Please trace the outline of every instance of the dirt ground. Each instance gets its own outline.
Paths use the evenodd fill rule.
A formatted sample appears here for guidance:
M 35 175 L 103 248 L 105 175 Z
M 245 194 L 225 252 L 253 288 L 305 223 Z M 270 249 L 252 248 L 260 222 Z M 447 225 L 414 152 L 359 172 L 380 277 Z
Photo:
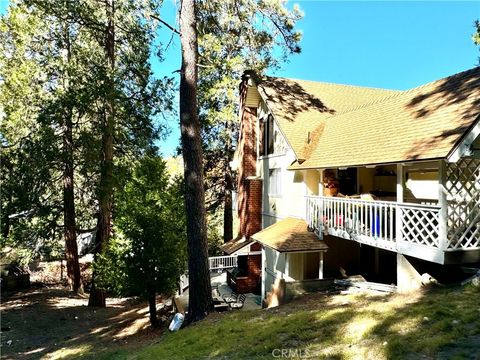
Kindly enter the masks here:
M 153 330 L 149 324 L 147 303 L 134 298 L 116 299 L 107 299 L 107 308 L 88 308 L 88 296 L 74 295 L 64 288 L 59 286 L 39 286 L 27 290 L 2 294 L 0 310 L 1 314 L 1 359 L 45 359 L 74 358 L 80 356 L 84 353 L 90 353 L 103 350 L 110 350 L 140 347 L 153 342 L 160 337 L 167 325 L 168 319 L 164 318 L 164 322 L 160 328 Z

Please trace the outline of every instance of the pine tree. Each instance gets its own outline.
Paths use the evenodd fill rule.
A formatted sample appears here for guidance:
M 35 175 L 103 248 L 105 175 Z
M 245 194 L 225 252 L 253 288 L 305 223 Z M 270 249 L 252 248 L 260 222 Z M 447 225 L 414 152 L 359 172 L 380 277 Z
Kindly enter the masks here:
M 156 30 L 155 24 L 147 16 L 158 11 L 159 2 L 120 0 L 109 2 L 111 13 L 94 0 L 84 0 L 79 2 L 48 0 L 25 0 L 10 5 L 9 10 L 0 23 L 0 113 L 2 117 L 2 191 L 2 243 L 29 250 L 32 256 L 37 257 L 57 244 L 63 232 L 67 255 L 69 276 L 74 289 L 78 286 L 76 266 L 71 266 L 76 260 L 76 235 L 83 232 L 95 232 L 100 213 L 107 214 L 98 228 L 105 234 L 103 224 L 107 224 L 109 234 L 114 218 L 114 193 L 132 171 L 119 160 L 140 158 L 147 150 L 155 148 L 154 143 L 163 132 L 162 114 L 172 111 L 172 78 L 153 79 L 149 61 Z M 102 251 L 106 244 L 101 235 L 96 238 L 102 244 L 95 249 Z M 11 166 L 11 171 L 3 171 L 5 166 Z
M 247 70 L 254 70 L 260 75 L 269 69 L 276 69 L 287 60 L 289 55 L 300 52 L 299 42 L 302 34 L 294 29 L 295 24 L 303 16 L 297 5 L 289 10 L 284 2 L 273 2 L 238 0 L 236 1 L 214 1 L 200 2 L 198 13 L 199 33 L 199 101 L 202 130 L 202 137 L 205 156 L 205 166 L 207 197 L 207 210 L 211 213 L 223 208 L 224 227 L 223 236 L 225 242 L 233 238 L 232 192 L 235 188 L 235 176 L 229 165 L 233 158 L 238 132 L 238 84 L 243 72 Z
M 180 119 L 182 150 L 184 163 L 185 197 L 187 220 L 188 263 L 189 275 L 189 310 L 188 314 L 190 322 L 202 319 L 209 312 L 212 305 L 212 300 L 208 261 L 208 251 L 206 217 L 203 178 L 203 158 L 200 135 L 200 125 L 197 106 L 197 74 L 198 52 L 196 13 L 196 5 L 194 0 L 181 0 L 180 25 L 182 60 L 180 88 Z

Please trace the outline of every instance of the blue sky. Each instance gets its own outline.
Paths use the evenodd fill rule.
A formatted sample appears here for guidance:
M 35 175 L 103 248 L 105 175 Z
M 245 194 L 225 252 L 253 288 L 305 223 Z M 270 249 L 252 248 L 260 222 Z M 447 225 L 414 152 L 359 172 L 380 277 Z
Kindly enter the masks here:
M 289 1 L 289 6 L 298 3 L 306 15 L 296 26 L 304 35 L 301 45 L 303 53 L 291 57 L 289 62 L 280 70 L 270 75 L 348 84 L 396 89 L 408 89 L 452 74 L 475 66 L 478 62 L 479 52 L 471 40 L 474 19 L 480 18 L 480 1 L 462 2 L 434 2 L 430 1 L 420 2 L 409 1 L 401 2 L 376 1 L 372 2 L 314 1 Z M 169 76 L 180 67 L 180 48 L 179 39 L 174 37 L 165 55 L 167 60 L 162 63 L 154 60 L 153 65 L 156 76 Z M 164 155 L 170 155 L 178 144 L 179 135 L 177 119 L 170 119 L 171 134 L 165 141 L 159 144 Z M 162 17 L 171 24 L 175 24 L 176 10 L 174 0 L 165 0 Z M 159 39 L 165 44 L 169 42 L 171 35 L 169 30 L 163 29 L 159 31 Z M 7 6 L 7 0 L 0 0 L 0 12 Z

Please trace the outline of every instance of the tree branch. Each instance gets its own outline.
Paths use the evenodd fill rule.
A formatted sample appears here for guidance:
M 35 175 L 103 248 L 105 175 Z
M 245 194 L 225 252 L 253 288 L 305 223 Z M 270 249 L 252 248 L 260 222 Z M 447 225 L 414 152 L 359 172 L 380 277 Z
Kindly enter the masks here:
M 155 15 L 150 15 L 152 18 L 158 21 L 163 24 L 175 33 L 179 35 L 180 35 L 180 32 L 172 26 L 160 18 Z

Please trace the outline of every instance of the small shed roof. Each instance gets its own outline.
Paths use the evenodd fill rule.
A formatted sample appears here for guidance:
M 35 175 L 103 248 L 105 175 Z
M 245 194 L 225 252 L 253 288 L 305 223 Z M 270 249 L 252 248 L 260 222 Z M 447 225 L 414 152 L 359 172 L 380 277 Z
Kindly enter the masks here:
M 243 237 L 237 237 L 223 244 L 223 245 L 219 248 L 227 254 L 230 255 L 241 249 L 246 246 L 251 244 L 254 242 L 250 239 L 247 239 Z
M 289 217 L 278 222 L 253 235 L 252 238 L 262 244 L 280 252 L 297 252 L 318 250 L 319 251 L 326 251 L 328 247 L 325 242 L 321 240 L 312 232 L 307 230 L 307 223 L 303 220 Z

